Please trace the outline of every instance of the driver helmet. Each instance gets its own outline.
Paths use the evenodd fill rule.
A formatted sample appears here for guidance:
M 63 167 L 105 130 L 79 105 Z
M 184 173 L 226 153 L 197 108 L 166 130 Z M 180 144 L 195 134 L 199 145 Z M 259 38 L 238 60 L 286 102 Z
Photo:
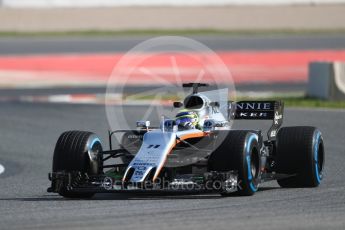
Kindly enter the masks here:
M 181 111 L 176 115 L 176 119 L 175 120 L 176 124 L 179 128 L 180 129 L 192 129 L 197 128 L 199 120 L 198 114 L 196 112 L 192 111 Z

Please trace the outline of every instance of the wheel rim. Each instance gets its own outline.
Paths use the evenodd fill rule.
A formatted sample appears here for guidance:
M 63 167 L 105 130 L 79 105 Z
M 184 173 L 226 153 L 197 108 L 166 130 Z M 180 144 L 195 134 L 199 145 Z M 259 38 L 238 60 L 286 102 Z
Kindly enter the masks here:
M 92 147 L 90 150 L 91 153 L 97 154 L 97 153 L 102 151 L 102 146 L 100 142 L 96 142 Z
M 256 157 L 257 159 L 254 148 L 251 155 L 250 170 L 251 173 L 253 178 L 255 179 L 257 177 L 258 173 L 258 163 Z
M 322 176 L 323 169 L 324 163 L 324 148 L 322 142 L 320 142 L 318 147 L 317 158 L 317 166 L 318 174 L 321 180 Z
M 251 173 L 254 178 L 256 174 L 256 170 L 257 170 L 255 165 L 252 161 L 251 164 Z
M 88 156 L 90 157 L 86 158 L 87 163 L 88 161 L 89 168 L 88 172 L 92 174 L 98 174 L 100 169 L 100 158 L 98 153 L 102 151 L 102 146 L 99 140 L 97 140 L 93 142 L 88 150 Z

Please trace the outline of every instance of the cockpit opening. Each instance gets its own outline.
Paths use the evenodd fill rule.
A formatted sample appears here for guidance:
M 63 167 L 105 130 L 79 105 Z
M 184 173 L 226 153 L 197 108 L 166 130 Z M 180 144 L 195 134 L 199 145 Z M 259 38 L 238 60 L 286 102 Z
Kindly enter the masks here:
M 199 96 L 192 95 L 192 96 L 187 97 L 184 101 L 185 108 L 188 109 L 200 109 L 202 108 L 204 104 L 204 100 Z

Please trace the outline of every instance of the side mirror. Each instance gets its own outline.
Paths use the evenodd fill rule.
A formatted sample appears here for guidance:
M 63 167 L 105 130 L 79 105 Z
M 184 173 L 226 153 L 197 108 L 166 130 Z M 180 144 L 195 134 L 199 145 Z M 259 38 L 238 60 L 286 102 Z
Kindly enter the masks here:
M 210 105 L 211 107 L 215 107 L 219 108 L 220 106 L 219 102 L 211 102 Z
M 183 103 L 181 102 L 174 102 L 173 105 L 174 108 L 179 108 L 183 106 Z
M 148 128 L 150 125 L 150 121 L 137 121 L 136 124 L 137 127 L 140 128 Z

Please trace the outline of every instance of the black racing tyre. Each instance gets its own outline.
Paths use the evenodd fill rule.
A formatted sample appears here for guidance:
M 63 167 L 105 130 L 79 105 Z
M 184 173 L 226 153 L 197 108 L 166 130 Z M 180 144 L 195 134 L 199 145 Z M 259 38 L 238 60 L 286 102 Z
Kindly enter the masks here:
M 95 134 L 91 132 L 79 131 L 68 131 L 61 134 L 56 144 L 54 152 L 53 161 L 53 172 L 57 172 L 61 171 L 70 172 L 77 171 L 90 174 L 95 175 L 99 173 L 99 166 L 100 160 L 98 152 L 102 151 L 102 146 L 99 138 Z M 77 193 L 68 191 L 63 187 L 59 193 L 62 196 L 70 198 L 88 198 L 92 197 L 95 193 Z
M 240 130 L 233 130 L 231 131 L 225 131 L 220 135 L 227 135 L 219 146 L 211 155 L 208 162 L 209 171 L 213 171 L 224 172 L 232 170 L 238 170 L 238 195 L 248 196 L 253 195 L 258 189 L 260 178 L 260 161 L 259 152 L 260 150 L 258 142 L 258 135 L 252 131 Z M 223 195 L 229 195 L 226 193 L 220 193 Z
M 276 180 L 281 187 L 317 187 L 320 183 L 322 179 L 325 159 L 324 144 L 321 132 L 316 127 L 285 127 L 280 129 L 277 136 L 277 153 L 277 173 L 294 175 L 293 176 L 283 179 Z
M 143 140 L 143 135 L 148 131 L 144 130 L 139 130 L 137 131 L 128 131 L 124 133 L 121 139 L 121 144 L 122 148 L 126 149 L 130 153 L 135 155 L 139 150 L 142 144 Z

